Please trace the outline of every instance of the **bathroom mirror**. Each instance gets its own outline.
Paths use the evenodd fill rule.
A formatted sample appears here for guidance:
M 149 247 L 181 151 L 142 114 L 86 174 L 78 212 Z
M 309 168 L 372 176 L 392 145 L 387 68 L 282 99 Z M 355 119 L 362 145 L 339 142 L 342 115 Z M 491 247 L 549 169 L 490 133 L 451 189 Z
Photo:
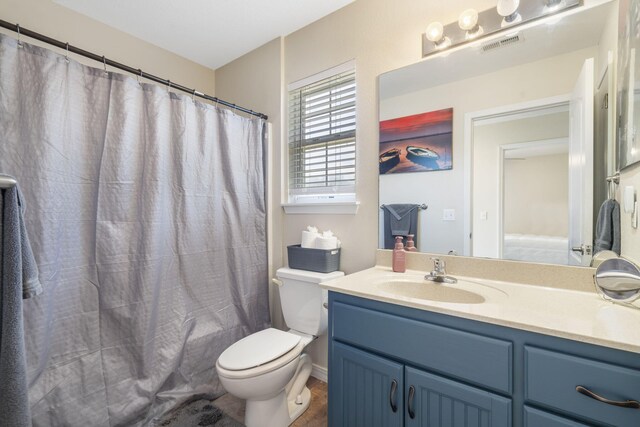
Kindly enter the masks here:
M 428 205 L 427 209 L 417 209 L 416 238 L 418 251 L 573 265 L 589 265 L 597 211 L 609 195 L 606 177 L 615 171 L 614 121 L 615 55 L 618 36 L 618 1 L 586 1 L 584 5 L 561 14 L 447 51 L 379 76 L 380 162 L 379 191 L 380 212 L 379 229 L 380 248 L 385 248 L 384 205 L 403 204 Z
M 621 11 L 620 15 L 619 28 L 618 72 L 618 98 L 618 115 L 619 119 L 618 138 L 620 148 L 619 153 L 620 168 L 623 169 L 640 161 L 640 143 L 636 135 L 640 124 L 640 88 L 636 87 L 640 81 L 640 56 L 636 55 L 640 42 L 635 26 L 640 18 L 640 3 L 636 0 L 626 0 L 620 3 Z

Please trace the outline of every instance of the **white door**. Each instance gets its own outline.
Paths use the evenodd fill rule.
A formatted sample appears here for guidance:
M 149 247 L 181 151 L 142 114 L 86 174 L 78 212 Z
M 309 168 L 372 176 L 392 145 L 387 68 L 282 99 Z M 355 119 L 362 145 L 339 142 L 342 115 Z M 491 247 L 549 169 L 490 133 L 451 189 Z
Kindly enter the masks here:
M 594 59 L 586 59 L 573 91 L 570 103 L 569 158 L 569 262 L 572 265 L 589 265 L 592 255 L 593 229 L 593 165 L 594 91 Z

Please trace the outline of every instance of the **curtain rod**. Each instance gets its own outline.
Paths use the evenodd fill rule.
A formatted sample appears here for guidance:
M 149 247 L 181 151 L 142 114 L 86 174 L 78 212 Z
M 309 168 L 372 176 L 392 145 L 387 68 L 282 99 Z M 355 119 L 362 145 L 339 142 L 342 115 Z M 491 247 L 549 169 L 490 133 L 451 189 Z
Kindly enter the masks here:
M 173 82 L 167 79 L 164 79 L 135 68 L 114 61 L 107 58 L 68 44 L 28 29 L 22 27 L 18 24 L 13 24 L 0 19 L 0 27 L 19 33 L 18 36 L 23 35 L 57 47 L 73 53 L 121 70 L 142 78 L 153 81 L 190 94 L 239 111 L 267 120 L 268 116 L 209 95 Z

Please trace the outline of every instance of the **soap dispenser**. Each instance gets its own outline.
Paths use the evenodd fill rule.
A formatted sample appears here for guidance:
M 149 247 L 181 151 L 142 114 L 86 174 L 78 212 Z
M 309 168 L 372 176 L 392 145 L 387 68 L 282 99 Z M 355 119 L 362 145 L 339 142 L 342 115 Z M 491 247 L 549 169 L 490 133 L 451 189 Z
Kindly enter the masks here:
M 407 241 L 405 250 L 408 252 L 416 252 L 417 250 L 417 248 L 415 246 L 414 240 L 414 235 L 412 234 L 408 234 L 407 237 Z
M 396 236 L 395 249 L 394 247 L 392 258 L 392 270 L 395 272 L 405 272 L 406 268 L 406 259 L 405 261 L 406 252 L 403 246 L 403 236 Z

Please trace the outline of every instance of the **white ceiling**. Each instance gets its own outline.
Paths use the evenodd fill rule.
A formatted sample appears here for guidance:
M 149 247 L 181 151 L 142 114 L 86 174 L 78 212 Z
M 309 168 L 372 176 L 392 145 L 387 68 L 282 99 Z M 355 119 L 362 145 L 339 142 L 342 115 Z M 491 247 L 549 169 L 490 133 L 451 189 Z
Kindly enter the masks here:
M 277 37 L 287 35 L 345 6 L 355 0 L 149 0 L 54 0 L 55 2 L 117 29 L 208 67 L 215 69 L 272 40 Z

